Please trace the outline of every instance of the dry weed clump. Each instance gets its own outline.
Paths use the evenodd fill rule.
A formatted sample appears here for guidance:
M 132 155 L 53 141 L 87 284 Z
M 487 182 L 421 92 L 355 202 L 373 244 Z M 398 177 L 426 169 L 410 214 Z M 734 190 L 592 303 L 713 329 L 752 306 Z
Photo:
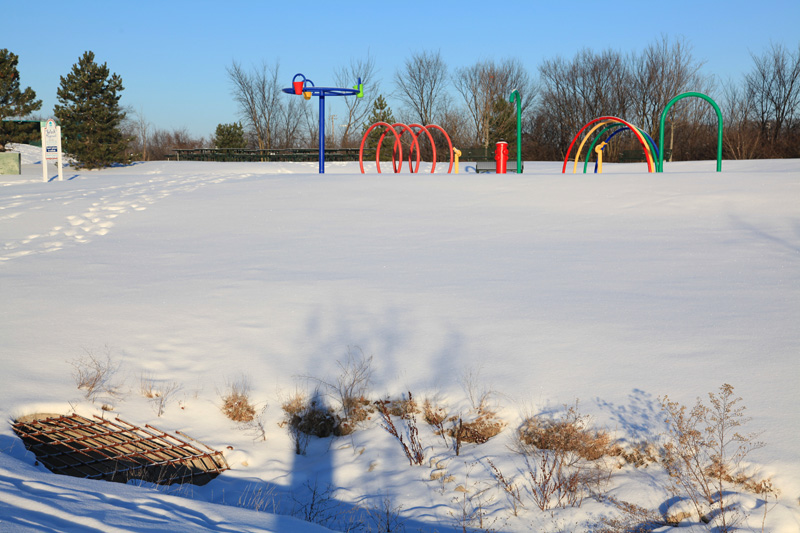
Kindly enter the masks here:
M 282 408 L 286 415 L 286 420 L 293 436 L 297 441 L 297 437 L 303 438 L 300 434 L 308 436 L 315 436 L 319 438 L 324 438 L 334 435 L 338 436 L 347 434 L 348 428 L 342 428 L 342 418 L 337 415 L 329 408 L 325 404 L 317 391 L 311 398 L 299 392 L 282 404 Z
M 438 405 L 434 405 L 428 398 L 424 401 L 421 411 L 426 422 L 435 428 L 434 434 L 441 436 L 447 446 L 447 437 L 450 436 L 455 453 L 459 456 L 462 443 L 483 444 L 500 433 L 505 428 L 507 424 L 499 418 L 496 412 L 488 406 L 488 394 L 484 394 L 474 411 L 469 415 L 449 415 L 446 409 Z
M 542 450 L 554 450 L 574 453 L 588 461 L 595 461 L 605 456 L 618 456 L 621 451 L 606 432 L 588 429 L 589 417 L 579 414 L 577 404 L 568 408 L 563 416 L 558 419 L 545 419 L 535 416 L 527 418 L 519 429 L 518 438 L 522 444 Z
M 654 443 L 645 441 L 630 442 L 619 442 L 613 445 L 609 454 L 612 456 L 617 455 L 627 464 L 631 465 L 636 468 L 645 468 L 652 464 L 659 463 L 662 459 L 662 454 L 660 450 Z
M 288 422 L 293 416 L 298 415 L 306 408 L 308 402 L 307 398 L 304 394 L 297 392 L 292 396 L 281 404 L 282 409 L 286 415 Z
M 375 405 L 379 407 L 379 410 L 385 410 L 392 416 L 402 417 L 420 413 L 420 410 L 416 402 L 413 398 L 409 391 L 408 396 L 398 399 L 389 399 L 376 401 Z
M 497 435 L 506 427 L 506 423 L 500 419 L 495 412 L 482 406 L 478 410 L 476 418 L 470 421 L 466 422 L 460 417 L 454 422 L 453 427 L 446 432 L 459 443 L 465 442 L 467 443 L 484 444 Z
M 250 422 L 254 420 L 256 413 L 256 409 L 251 403 L 249 397 L 250 387 L 249 382 L 246 378 L 242 378 L 234 382 L 229 383 L 226 391 L 222 396 L 222 405 L 221 409 L 226 416 L 231 420 L 238 422 Z
M 444 423 L 447 419 L 448 415 L 446 409 L 440 406 L 432 404 L 430 400 L 426 398 L 423 403 L 422 413 L 426 423 L 437 428 L 443 427 Z

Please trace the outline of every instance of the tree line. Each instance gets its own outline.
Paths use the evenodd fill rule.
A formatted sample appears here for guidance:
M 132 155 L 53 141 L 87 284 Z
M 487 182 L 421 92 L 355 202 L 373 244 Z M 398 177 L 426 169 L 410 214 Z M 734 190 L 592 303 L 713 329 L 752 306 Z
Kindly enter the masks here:
M 348 98 L 346 112 L 336 118 L 345 134 L 330 133 L 326 139 L 327 147 L 357 147 L 366 128 L 376 121 L 442 125 L 457 146 L 464 148 L 491 148 L 499 139 L 508 141 L 513 153 L 516 140 L 516 111 L 508 97 L 515 88 L 522 94 L 522 152 L 525 160 L 562 160 L 573 137 L 586 123 L 601 116 L 622 117 L 657 140 L 661 115 L 671 98 L 685 92 L 700 92 L 714 99 L 722 109 L 724 125 L 723 157 L 733 159 L 800 157 L 800 44 L 793 50 L 776 43 L 761 54 L 751 54 L 752 68 L 741 80 L 720 81 L 703 71 L 704 62 L 694 57 L 687 41 L 661 36 L 639 52 L 626 54 L 612 49 L 601 51 L 581 50 L 571 58 L 557 57 L 543 60 L 534 74 L 518 59 L 481 60 L 465 67 L 450 69 L 439 52 L 425 51 L 415 53 L 393 72 L 391 89 L 382 92 L 373 57 L 355 61 L 336 72 L 338 86 L 349 86 L 360 75 L 370 95 L 361 100 Z M 300 98 L 283 98 L 279 63 L 247 71 L 235 62 L 228 70 L 243 129 L 242 143 L 258 148 L 315 147 L 319 130 L 315 106 L 305 106 Z M 665 148 L 673 160 L 714 159 L 717 147 L 717 116 L 712 106 L 700 99 L 683 99 L 672 107 L 665 121 Z M 624 149 L 636 146 L 635 136 L 629 135 L 610 145 L 605 154 L 612 160 Z
M 579 50 L 572 58 L 557 57 L 544 59 L 532 73 L 520 59 L 482 60 L 452 70 L 437 51 L 417 51 L 396 68 L 385 91 L 373 56 L 352 60 L 334 71 L 334 86 L 351 87 L 359 77 L 365 85 L 365 98 L 340 97 L 326 119 L 326 147 L 359 147 L 365 129 L 374 122 L 437 124 L 447 131 L 456 147 L 491 149 L 497 140 L 507 140 L 514 153 L 516 144 L 516 109 L 508 97 L 515 88 L 522 96 L 521 147 L 525 160 L 562 160 L 573 137 L 587 122 L 604 115 L 622 118 L 657 139 L 661 113 L 673 96 L 690 91 L 705 93 L 720 105 L 724 119 L 723 158 L 735 159 L 800 157 L 800 42 L 795 50 L 776 43 L 761 53 L 751 53 L 752 67 L 740 80 L 721 81 L 703 71 L 704 62 L 694 57 L 687 40 L 660 37 L 639 52 Z M 66 151 L 90 168 L 130 160 L 164 160 L 174 148 L 222 147 L 257 148 L 317 148 L 319 129 L 318 107 L 281 92 L 287 81 L 278 61 L 247 69 L 235 61 L 225 69 L 239 114 L 232 123 L 219 124 L 212 139 L 196 138 L 185 129 L 154 129 L 143 114 L 119 106 L 123 80 L 104 64 L 96 64 L 93 52 L 86 52 L 66 76 L 61 77 L 55 114 L 62 125 Z M 717 122 L 713 108 L 700 99 L 684 99 L 672 107 L 666 119 L 665 147 L 673 160 L 715 159 Z M 6 49 L 0 50 L 0 118 L 31 116 L 42 107 L 31 88 L 22 90 L 17 69 L 18 57 Z M 633 134 L 617 138 L 604 153 L 609 161 L 636 144 Z M 0 148 L 14 136 L 22 135 L 11 122 L 0 123 Z

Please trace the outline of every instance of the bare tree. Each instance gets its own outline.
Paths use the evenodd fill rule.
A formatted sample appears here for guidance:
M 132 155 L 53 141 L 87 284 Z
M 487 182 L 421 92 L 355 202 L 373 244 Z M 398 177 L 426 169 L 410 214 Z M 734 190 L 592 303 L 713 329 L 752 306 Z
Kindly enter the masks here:
M 149 160 L 164 160 L 175 149 L 191 149 L 202 148 L 208 145 L 206 141 L 203 137 L 197 138 L 192 137 L 185 127 L 183 128 L 176 128 L 171 131 L 159 129 L 154 129 L 149 138 Z
M 230 79 L 233 85 L 233 95 L 240 108 L 240 114 L 244 124 L 253 132 L 259 149 L 275 148 L 277 144 L 290 144 L 289 135 L 286 130 L 286 126 L 291 124 L 297 110 L 297 102 L 284 100 L 279 81 L 279 62 L 271 66 L 264 64 L 252 73 L 245 72 L 238 63 L 234 62 L 227 70 Z
M 454 86 L 463 99 L 473 127 L 474 143 L 479 146 L 488 147 L 490 143 L 489 134 L 490 124 L 494 115 L 498 100 L 508 100 L 510 94 L 515 88 L 524 96 L 523 103 L 523 109 L 527 108 L 536 96 L 535 86 L 525 68 L 518 59 L 507 59 L 498 64 L 492 60 L 480 61 L 471 66 L 459 69 L 453 79 Z
M 606 115 L 625 117 L 630 107 L 629 85 L 630 73 L 624 58 L 617 51 L 609 50 L 597 54 L 588 49 L 583 49 L 569 62 L 560 57 L 544 61 L 540 67 L 541 96 L 535 118 L 529 122 L 539 136 L 543 136 L 542 142 L 555 146 L 549 151 L 560 153 L 562 157 L 575 133 L 588 121 Z
M 397 90 L 397 96 L 409 109 L 412 120 L 417 121 L 423 125 L 434 124 L 436 120 L 443 118 L 449 108 L 449 97 L 447 91 L 448 74 L 446 65 L 441 56 L 440 52 L 426 52 L 416 53 L 410 58 L 406 60 L 403 68 L 395 71 L 394 80 Z
M 142 161 L 148 161 L 149 154 L 148 153 L 148 145 L 151 125 L 144 115 L 144 111 L 141 109 L 135 113 L 136 118 L 134 124 L 135 132 L 140 149 Z
M 701 74 L 702 63 L 693 58 L 690 47 L 682 37 L 670 43 L 668 36 L 662 35 L 660 39 L 650 44 L 640 56 L 632 58 L 632 81 L 634 92 L 633 113 L 632 121 L 653 136 L 657 135 L 661 114 L 671 99 L 680 94 L 689 91 L 708 92 L 711 87 L 711 80 Z M 674 124 L 679 121 L 684 122 L 694 115 L 706 113 L 706 104 L 693 99 L 682 101 L 673 108 L 667 118 L 670 124 L 670 136 L 669 149 L 673 149 L 674 131 Z
M 380 91 L 380 81 L 376 77 L 376 67 L 374 58 L 368 54 L 365 58 L 351 59 L 349 64 L 338 69 L 335 74 L 335 80 L 338 87 L 352 87 L 360 78 L 366 90 L 364 97 L 348 96 L 344 97 L 344 111 L 339 123 L 343 130 L 339 140 L 339 146 L 348 147 L 355 145 L 354 140 L 367 126 L 366 121 L 372 109 L 373 103 Z
M 769 50 L 760 56 L 753 55 L 754 67 L 752 72 L 746 75 L 745 80 L 748 94 L 752 98 L 762 136 L 776 145 L 786 125 L 791 124 L 800 112 L 800 44 L 794 53 L 790 53 L 783 44 L 773 44 Z
M 725 89 L 725 110 L 724 119 L 725 127 L 723 137 L 724 147 L 728 156 L 734 159 L 751 159 L 756 155 L 761 139 L 761 134 L 755 119 L 754 101 L 747 86 L 742 87 L 728 83 Z

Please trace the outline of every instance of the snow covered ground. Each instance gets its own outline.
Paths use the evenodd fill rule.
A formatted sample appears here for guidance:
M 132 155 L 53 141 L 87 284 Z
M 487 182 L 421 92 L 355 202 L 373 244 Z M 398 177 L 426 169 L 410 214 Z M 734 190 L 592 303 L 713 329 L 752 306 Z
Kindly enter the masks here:
M 486 467 L 489 458 L 508 476 L 521 469 L 509 446 L 524 415 L 550 413 L 576 401 L 595 426 L 626 440 L 656 439 L 665 429 L 658 399 L 666 395 L 687 405 L 730 382 L 752 419 L 744 430 L 758 432 L 766 445 L 747 458 L 782 491 L 777 505 L 768 511 L 765 531 L 800 532 L 800 392 L 800 160 L 726 162 L 717 174 L 712 161 L 667 164 L 663 174 L 647 174 L 644 164 L 604 165 L 604 175 L 562 175 L 560 162 L 526 162 L 524 175 L 428 174 L 359 174 L 357 163 L 333 163 L 320 176 L 315 164 L 151 162 L 93 172 L 64 168 L 65 181 L 43 182 L 38 150 L 23 145 L 23 176 L 0 176 L 0 413 L 0 531 L 318 531 L 306 518 L 340 530 L 354 523 L 377 531 L 382 506 L 399 513 L 407 531 L 463 531 L 465 509 L 481 500 L 484 528 L 502 531 L 586 531 L 614 507 L 587 497 L 581 507 L 542 513 L 529 501 L 516 517 Z M 232 469 L 204 487 L 157 488 L 80 480 L 47 473 L 14 435 L 9 422 L 31 413 L 100 414 L 103 403 L 127 421 L 181 431 L 225 453 Z M 398 443 L 373 418 L 349 437 L 312 439 L 306 455 L 296 455 L 280 405 L 298 391 L 312 392 L 322 381 L 334 381 L 349 353 L 372 356 L 371 399 L 412 392 L 417 399 L 430 398 L 454 413 L 469 411 L 469 393 L 489 389 L 507 429 L 484 445 L 466 445 L 458 457 L 424 422 L 419 429 L 427 464 L 410 467 Z M 605 490 L 611 495 L 658 510 L 671 502 L 661 467 L 616 469 Z M 73 381 L 73 363 L 89 354 L 115 362 L 119 396 L 88 401 Z M 250 397 L 261 408 L 266 440 L 220 413 L 221 392 L 244 375 L 250 380 Z M 752 531 L 761 531 L 763 501 L 747 494 L 736 497 Z M 173 392 L 161 417 L 141 391 L 143 378 Z M 431 458 L 448 475 L 432 481 Z M 312 500 L 326 507 L 315 516 L 307 505 Z M 709 530 L 696 522 L 688 531 Z

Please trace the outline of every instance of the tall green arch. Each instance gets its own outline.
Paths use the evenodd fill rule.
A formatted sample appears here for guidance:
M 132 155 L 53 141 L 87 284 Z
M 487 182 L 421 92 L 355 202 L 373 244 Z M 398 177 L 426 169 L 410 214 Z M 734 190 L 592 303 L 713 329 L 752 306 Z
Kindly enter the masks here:
M 678 101 L 684 98 L 691 97 L 701 98 L 711 104 L 716 113 L 718 122 L 717 157 L 717 172 L 721 172 L 722 162 L 723 126 L 723 118 L 719 107 L 713 99 L 703 93 L 695 92 L 686 92 L 675 97 L 669 101 L 661 115 L 659 126 L 659 151 L 656 172 L 663 172 L 664 146 L 664 129 L 666 117 L 671 107 Z

